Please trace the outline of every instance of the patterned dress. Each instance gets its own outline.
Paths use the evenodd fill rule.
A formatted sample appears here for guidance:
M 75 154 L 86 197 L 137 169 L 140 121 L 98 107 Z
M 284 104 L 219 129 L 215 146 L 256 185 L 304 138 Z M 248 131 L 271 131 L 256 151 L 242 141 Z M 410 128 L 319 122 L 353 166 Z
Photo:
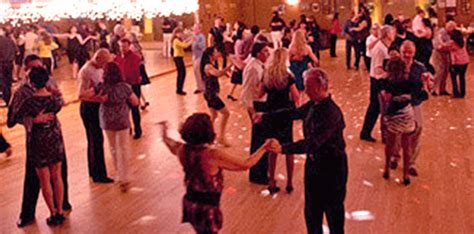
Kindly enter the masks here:
M 203 146 L 197 146 L 185 145 L 183 164 L 185 175 L 186 194 L 183 199 L 183 223 L 190 223 L 196 231 L 198 233 L 216 233 L 222 228 L 223 216 L 219 207 L 220 205 L 220 199 L 223 188 L 223 175 L 221 170 L 215 175 L 206 174 L 203 170 L 201 164 L 201 157 L 205 156 L 202 154 L 207 148 Z
M 27 136 L 27 153 L 30 154 L 26 157 L 33 162 L 33 165 L 38 168 L 47 167 L 56 163 L 63 161 L 65 156 L 65 149 L 60 124 L 56 116 L 53 120 L 47 123 L 33 124 L 31 131 L 28 131 Z M 42 110 L 45 113 L 53 113 L 55 114 L 59 112 L 61 108 L 61 102 L 60 98 L 52 96 L 33 96 L 26 100 L 21 110 L 24 114 L 24 116 L 36 117 Z

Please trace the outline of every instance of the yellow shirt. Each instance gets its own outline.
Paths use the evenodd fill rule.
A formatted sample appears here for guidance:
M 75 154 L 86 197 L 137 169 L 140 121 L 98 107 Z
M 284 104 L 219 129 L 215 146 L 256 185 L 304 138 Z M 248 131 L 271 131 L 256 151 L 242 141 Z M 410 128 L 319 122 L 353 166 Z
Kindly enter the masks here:
M 185 54 L 184 49 L 188 47 L 193 43 L 189 42 L 184 42 L 177 38 L 173 40 L 173 57 L 184 57 Z
M 53 58 L 52 51 L 58 48 L 58 45 L 54 42 L 53 42 L 49 45 L 47 45 L 43 42 L 45 41 L 40 41 L 39 43 L 38 41 L 37 47 L 39 51 L 38 54 L 39 57 L 44 58 Z

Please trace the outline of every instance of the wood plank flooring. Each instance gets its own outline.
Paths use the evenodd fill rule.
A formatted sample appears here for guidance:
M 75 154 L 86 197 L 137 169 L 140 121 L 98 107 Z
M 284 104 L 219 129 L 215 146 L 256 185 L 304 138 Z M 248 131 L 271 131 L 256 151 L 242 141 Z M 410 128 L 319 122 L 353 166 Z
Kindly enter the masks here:
M 367 71 L 344 70 L 343 43 L 339 43 L 338 58 L 330 59 L 326 51 L 322 52 L 322 66 L 330 75 L 330 87 L 334 98 L 343 110 L 347 126 L 345 133 L 350 170 L 346 203 L 346 233 L 474 233 L 474 185 L 473 181 L 474 159 L 473 137 L 474 133 L 474 90 L 472 81 L 473 67 L 468 68 L 467 84 L 468 91 L 466 100 L 457 100 L 446 97 L 432 97 L 423 106 L 424 127 L 421 153 L 417 163 L 420 176 L 412 179 L 412 184 L 406 188 L 398 182 L 401 177 L 401 169 L 393 173 L 390 181 L 382 180 L 383 155 L 383 144 L 361 142 L 358 137 L 369 99 L 369 83 Z M 98 185 L 90 182 L 87 173 L 86 144 L 85 132 L 79 114 L 79 104 L 68 105 L 59 113 L 65 139 L 69 168 L 70 199 L 74 209 L 63 226 L 52 228 L 48 227 L 45 222 L 48 212 L 43 199 L 39 198 L 36 216 L 36 223 L 20 230 L 15 224 L 19 214 L 23 185 L 25 153 L 24 128 L 4 129 L 4 133 L 13 146 L 14 154 L 10 159 L 0 156 L 0 233 L 192 233 L 192 228 L 187 224 L 181 224 L 181 200 L 184 193 L 183 174 L 178 162 L 162 144 L 156 122 L 168 119 L 175 130 L 185 117 L 197 111 L 204 112 L 208 111 L 202 95 L 192 95 L 195 85 L 192 69 L 188 69 L 185 89 L 189 94 L 185 97 L 175 95 L 175 74 L 170 74 L 153 80 L 151 85 L 143 89 L 152 105 L 142 114 L 143 138 L 137 141 L 131 140 L 131 155 L 127 158 L 132 178 L 131 189 L 126 195 L 121 193 L 117 185 Z M 266 187 L 248 184 L 248 172 L 225 172 L 225 191 L 222 201 L 222 209 L 224 213 L 224 227 L 221 233 L 304 233 L 303 158 L 297 157 L 294 180 L 295 190 L 291 195 L 281 192 L 274 196 L 263 196 L 261 192 Z M 246 157 L 248 153 L 250 130 L 249 121 L 239 102 L 224 101 L 232 113 L 229 123 L 227 136 L 234 146 L 228 150 L 237 157 Z M 284 189 L 286 173 L 284 159 L 280 158 L 278 162 L 277 176 L 280 186 Z M 224 77 L 221 81 L 223 101 L 231 87 L 229 80 Z M 115 175 L 109 152 L 106 145 L 106 156 L 109 175 Z M 300 138 L 301 124 L 296 123 L 295 135 Z M 381 139 L 378 132 L 374 137 Z

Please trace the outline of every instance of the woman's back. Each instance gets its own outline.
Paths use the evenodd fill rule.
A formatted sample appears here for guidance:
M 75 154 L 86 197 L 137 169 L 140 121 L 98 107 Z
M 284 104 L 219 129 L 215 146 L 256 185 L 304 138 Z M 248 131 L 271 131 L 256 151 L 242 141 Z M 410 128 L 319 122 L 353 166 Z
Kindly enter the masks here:
M 102 129 L 107 130 L 121 130 L 126 129 L 130 127 L 129 114 L 129 106 L 128 101 L 132 92 L 131 86 L 124 82 L 121 82 L 114 85 L 106 85 L 103 90 L 103 94 L 108 96 L 107 102 L 103 103 L 100 108 L 100 124 Z
M 279 89 L 275 87 L 270 88 L 265 86 L 265 90 L 267 94 L 267 106 L 270 112 L 271 111 L 276 110 L 284 108 L 289 108 L 294 106 L 294 102 L 290 99 L 290 87 L 295 83 L 294 79 L 289 76 L 287 85 L 283 88 Z
M 182 164 L 185 175 L 185 184 L 188 191 L 191 190 L 195 192 L 217 193 L 221 193 L 223 189 L 223 178 L 222 169 L 217 169 L 217 174 L 210 174 L 213 169 L 211 167 L 205 159 L 212 157 L 211 154 L 216 153 L 211 149 L 203 145 L 183 145 L 182 149 L 179 150 L 180 160 Z

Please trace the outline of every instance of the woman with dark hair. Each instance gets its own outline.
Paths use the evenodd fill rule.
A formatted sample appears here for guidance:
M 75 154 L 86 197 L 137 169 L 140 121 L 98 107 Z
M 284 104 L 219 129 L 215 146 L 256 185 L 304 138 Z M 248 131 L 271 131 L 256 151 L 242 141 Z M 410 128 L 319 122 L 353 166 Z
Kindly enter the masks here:
M 35 166 L 43 196 L 51 215 L 46 221 L 48 225 L 60 225 L 65 219 L 63 212 L 64 186 L 61 174 L 61 165 L 65 158 L 65 149 L 60 124 L 56 115 L 61 109 L 64 102 L 60 96 L 55 96 L 47 90 L 46 85 L 49 79 L 49 75 L 47 70 L 41 67 L 33 67 L 28 74 L 29 81 L 35 90 L 34 95 L 25 101 L 19 112 L 24 116 L 28 116 L 33 118 L 43 113 L 50 113 L 54 115 L 53 119 L 46 123 L 34 123 L 31 127 L 27 128 L 27 158 L 32 161 Z
M 433 36 L 433 32 L 434 34 L 433 28 L 429 19 L 424 19 L 422 20 L 423 26 L 423 28 L 419 31 L 417 40 L 415 41 L 416 49 L 415 60 L 416 60 L 424 64 L 426 68 L 430 73 L 435 74 L 435 72 L 434 67 L 430 64 L 430 60 L 433 50 L 433 41 L 432 43 Z
M 311 16 L 307 18 L 308 45 L 309 44 L 313 52 L 316 56 L 319 60 L 320 58 L 320 44 L 319 40 L 320 38 L 319 36 L 320 28 L 314 16 Z
M 79 34 L 76 26 L 72 26 L 69 31 L 69 33 L 63 34 L 54 34 L 55 37 L 62 38 L 67 38 L 67 47 L 66 51 L 68 56 L 69 62 L 72 66 L 72 75 L 73 79 L 77 79 L 78 72 L 81 67 L 86 63 L 89 58 L 87 47 L 87 43 L 92 38 L 90 37 L 83 38 L 81 34 Z
M 465 76 L 466 72 L 469 62 L 469 56 L 465 47 L 466 43 L 465 44 L 464 38 L 460 30 L 455 30 L 450 33 L 451 39 L 450 45 L 451 47 L 450 51 L 451 63 L 451 76 L 453 91 L 453 96 L 456 98 L 464 98 L 466 93 Z M 459 77 L 459 89 L 458 86 L 458 81 L 457 77 Z
M 219 138 L 218 143 L 228 148 L 230 145 L 225 139 L 225 130 L 230 113 L 229 112 L 224 103 L 219 96 L 220 87 L 219 83 L 218 78 L 224 76 L 231 68 L 232 64 L 221 70 L 216 69 L 214 65 L 215 61 L 217 61 L 221 55 L 218 48 L 213 46 L 206 49 L 203 54 L 200 67 L 202 76 L 205 83 L 205 88 L 204 97 L 210 110 L 211 114 L 212 123 L 214 123 L 217 117 L 217 113 L 219 112 L 222 114 L 222 118 Z
M 276 49 L 282 46 L 282 32 L 285 27 L 286 27 L 286 23 L 284 21 L 280 16 L 280 12 L 278 11 L 274 11 L 273 14 L 273 16 L 270 23 L 271 32 L 271 36 L 273 45 L 273 48 Z
M 336 12 L 333 17 L 331 24 L 330 33 L 330 42 L 331 40 L 330 55 L 332 57 L 336 57 L 336 47 L 337 37 L 342 31 L 338 17 L 340 13 Z
M 100 126 L 105 132 L 108 140 L 111 153 L 118 176 L 121 192 L 127 192 L 129 182 L 125 157 L 128 155 L 128 137 L 130 126 L 130 122 L 129 118 L 130 112 L 130 105 L 137 107 L 139 105 L 139 101 L 137 97 L 133 92 L 131 86 L 125 82 L 122 76 L 120 68 L 118 64 L 114 62 L 110 62 L 105 65 L 103 77 L 104 83 L 102 90 L 99 90 L 98 93 L 106 96 L 106 101 L 102 103 L 99 110 Z
M 186 76 L 186 70 L 184 62 L 184 56 L 185 54 L 184 49 L 192 45 L 194 38 L 188 40 L 184 40 L 183 35 L 183 31 L 180 27 L 173 30 L 172 43 L 172 53 L 174 61 L 176 66 L 177 72 L 177 82 L 176 93 L 183 96 L 187 94 L 183 90 L 183 88 Z
M 264 154 L 266 149 L 272 144 L 273 140 L 267 140 L 264 145 L 248 158 L 240 157 L 236 157 L 211 146 L 215 138 L 212 121 L 208 114 L 200 113 L 196 113 L 186 119 L 180 130 L 181 137 L 185 143 L 178 142 L 170 138 L 167 134 L 168 126 L 166 122 L 162 122 L 162 134 L 164 142 L 173 155 L 177 156 L 183 168 L 185 175 L 184 181 L 186 188 L 186 193 L 183 198 L 183 217 L 182 222 L 191 224 L 197 233 L 217 233 L 222 228 L 223 220 L 223 216 L 220 206 L 220 200 L 224 185 L 223 170 L 238 171 L 244 171 L 255 165 Z
M 242 85 L 243 81 L 243 70 L 245 66 L 245 59 L 246 59 L 245 55 L 246 55 L 244 47 L 245 47 L 244 38 L 244 31 L 247 29 L 245 24 L 241 22 L 237 22 L 237 30 L 235 35 L 234 44 L 234 54 L 230 57 L 233 64 L 234 64 L 234 68 L 232 72 L 231 81 L 233 86 L 227 98 L 228 99 L 234 101 L 238 101 L 233 95 L 237 86 L 238 85 Z
M 384 25 L 389 25 L 393 26 L 394 22 L 394 18 L 392 14 L 389 13 L 385 15 L 384 20 Z
M 427 76 L 423 76 L 423 81 L 416 81 L 410 80 L 406 65 L 400 58 L 393 58 L 387 63 L 386 67 L 389 77 L 381 92 L 382 102 L 382 120 L 385 127 L 384 131 L 385 139 L 385 153 L 386 159 L 383 177 L 388 180 L 390 176 L 390 163 L 393 157 L 399 155 L 400 145 L 403 153 L 403 182 L 406 186 L 410 184 L 409 171 L 411 158 L 415 153 L 413 149 L 410 145 L 414 140 L 414 133 L 416 125 L 415 118 L 415 114 L 412 104 L 411 106 L 412 94 L 422 86 L 428 89 L 428 83 Z

